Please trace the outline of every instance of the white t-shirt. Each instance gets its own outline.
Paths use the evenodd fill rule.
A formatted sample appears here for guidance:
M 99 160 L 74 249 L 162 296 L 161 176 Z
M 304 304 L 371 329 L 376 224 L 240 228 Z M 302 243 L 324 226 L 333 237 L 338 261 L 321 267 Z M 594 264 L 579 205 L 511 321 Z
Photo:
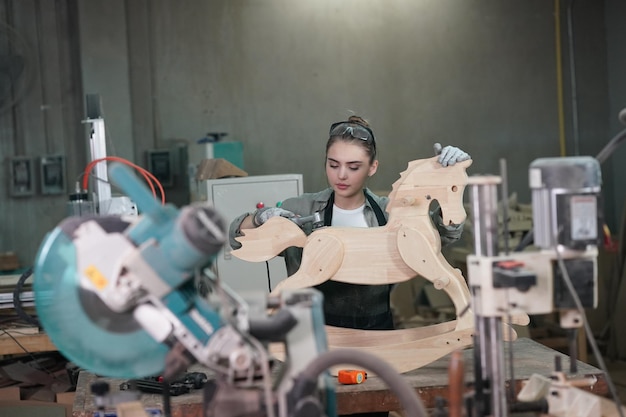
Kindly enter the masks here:
M 365 204 L 355 209 L 347 210 L 342 209 L 333 204 L 332 226 L 347 227 L 368 227 L 364 215 L 364 210 Z

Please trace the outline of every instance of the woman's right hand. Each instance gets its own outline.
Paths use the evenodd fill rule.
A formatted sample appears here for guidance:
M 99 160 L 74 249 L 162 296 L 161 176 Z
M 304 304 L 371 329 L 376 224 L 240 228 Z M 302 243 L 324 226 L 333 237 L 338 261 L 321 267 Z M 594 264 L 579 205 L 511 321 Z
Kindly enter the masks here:
M 266 207 L 257 210 L 252 217 L 252 222 L 255 227 L 259 227 L 271 218 L 277 216 L 284 217 L 290 219 L 296 217 L 296 216 L 293 212 L 276 207 Z

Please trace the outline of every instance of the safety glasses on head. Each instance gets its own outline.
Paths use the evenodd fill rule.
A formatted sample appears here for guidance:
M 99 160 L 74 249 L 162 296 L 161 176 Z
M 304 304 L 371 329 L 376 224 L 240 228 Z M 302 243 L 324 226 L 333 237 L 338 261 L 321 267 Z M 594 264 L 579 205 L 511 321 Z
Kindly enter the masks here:
M 329 135 L 330 137 L 337 136 L 346 136 L 348 135 L 356 139 L 367 141 L 365 142 L 375 143 L 374 135 L 371 129 L 367 127 L 353 122 L 347 121 L 343 121 L 334 123 L 330 126 Z

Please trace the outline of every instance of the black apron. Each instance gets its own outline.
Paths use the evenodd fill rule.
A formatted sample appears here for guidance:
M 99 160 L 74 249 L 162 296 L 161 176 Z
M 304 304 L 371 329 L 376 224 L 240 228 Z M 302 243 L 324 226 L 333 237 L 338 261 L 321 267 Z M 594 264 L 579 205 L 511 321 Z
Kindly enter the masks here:
M 393 329 L 393 318 L 390 306 L 390 297 L 391 285 L 365 285 L 346 283 L 329 280 L 315 287 L 324 294 L 324 311 L 326 324 L 338 327 L 372 330 L 388 330 Z M 379 226 L 384 226 L 388 222 L 382 210 L 372 197 L 364 190 L 365 195 L 374 211 Z M 332 217 L 334 201 L 334 191 L 330 197 L 324 211 L 324 225 L 329 227 L 332 223 Z
M 346 283 L 329 280 L 315 287 L 324 294 L 324 305 L 325 321 L 327 325 L 339 327 L 372 330 L 394 330 L 393 318 L 390 306 L 390 297 L 391 285 L 363 285 Z M 365 195 L 373 209 L 379 226 L 386 226 L 387 220 L 381 208 L 369 194 L 364 190 Z M 334 192 L 333 192 L 324 211 L 324 226 L 331 226 L 334 201 Z M 378 413 L 364 413 L 354 414 L 346 417 L 388 417 L 388 411 Z

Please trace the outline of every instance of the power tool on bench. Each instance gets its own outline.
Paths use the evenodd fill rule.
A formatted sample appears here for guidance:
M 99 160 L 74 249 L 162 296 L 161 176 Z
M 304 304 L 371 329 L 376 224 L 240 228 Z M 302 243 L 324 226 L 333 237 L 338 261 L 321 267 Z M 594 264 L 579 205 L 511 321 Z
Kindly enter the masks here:
M 318 211 L 308 216 L 302 216 L 294 217 L 290 219 L 299 226 L 302 227 L 305 225 L 310 223 L 312 228 L 315 229 L 324 226 L 324 220 L 322 212 Z
M 263 342 L 289 340 L 289 332 L 297 330 L 301 337 L 300 346 L 307 349 L 306 355 L 291 353 L 286 375 L 301 369 L 306 357 L 316 357 L 326 346 L 320 295 L 310 291 L 287 293 L 272 302 L 278 313 L 259 320 L 250 319 L 245 302 L 222 286 L 219 290 L 221 305 L 214 306 L 197 294 L 194 288 L 194 272 L 205 265 L 216 255 L 226 240 L 222 218 L 208 205 L 194 205 L 178 210 L 172 206 L 158 204 L 138 180 L 124 166 L 114 165 L 110 171 L 111 178 L 144 210 L 140 221 L 129 223 L 116 216 L 68 218 L 47 236 L 38 253 L 35 272 L 36 307 L 44 328 L 58 348 L 73 362 L 100 375 L 129 378 L 160 374 L 171 380 L 196 360 L 215 371 L 221 392 L 242 390 L 255 384 L 263 388 L 253 391 L 256 395 L 238 396 L 247 408 L 275 408 L 279 415 L 297 415 L 296 411 L 277 397 L 289 395 L 291 378 L 282 378 L 274 392 L 270 384 L 270 364 Z M 215 415 L 232 415 L 214 405 Z M 334 407 L 331 392 L 325 401 Z M 324 386 L 324 378 L 320 378 L 320 386 Z
M 213 299 L 200 296 L 195 285 L 197 274 L 210 274 L 208 267 L 226 240 L 224 220 L 210 205 L 196 204 L 178 209 L 170 204 L 158 204 L 146 187 L 123 165 L 113 165 L 109 171 L 112 181 L 136 202 L 142 214 L 134 220 L 123 220 L 118 216 L 68 217 L 46 236 L 40 247 L 35 264 L 34 283 L 36 307 L 43 327 L 59 350 L 73 363 L 98 375 L 116 378 L 137 378 L 160 375 L 170 382 L 197 361 L 215 374 L 205 386 L 205 416 L 236 417 L 242 416 L 299 417 L 336 415 L 335 391 L 326 371 L 332 366 L 348 363 L 371 369 L 383 378 L 398 395 L 409 415 L 426 415 L 420 400 L 405 382 L 387 365 L 372 355 L 361 352 L 327 352 L 321 293 L 313 289 L 281 292 L 279 296 L 266 297 L 258 308 L 263 314 L 251 311 L 253 306 L 220 282 L 219 277 L 210 277 Z M 285 345 L 285 361 L 279 364 L 269 356 L 268 344 L 277 342 Z

